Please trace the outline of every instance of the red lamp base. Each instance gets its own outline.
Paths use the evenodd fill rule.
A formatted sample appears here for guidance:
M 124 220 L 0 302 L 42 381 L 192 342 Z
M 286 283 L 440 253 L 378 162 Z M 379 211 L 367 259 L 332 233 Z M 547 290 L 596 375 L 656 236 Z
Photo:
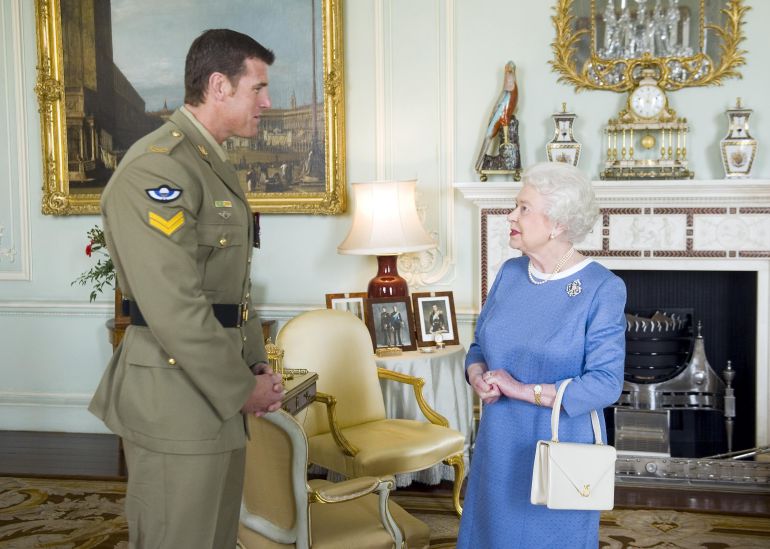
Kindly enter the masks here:
M 378 266 L 378 271 L 376 276 L 370 280 L 368 287 L 368 297 L 372 298 L 379 297 L 403 297 L 408 296 L 408 286 L 406 280 L 398 274 L 397 265 L 397 256 L 392 255 L 386 256 L 377 256 Z

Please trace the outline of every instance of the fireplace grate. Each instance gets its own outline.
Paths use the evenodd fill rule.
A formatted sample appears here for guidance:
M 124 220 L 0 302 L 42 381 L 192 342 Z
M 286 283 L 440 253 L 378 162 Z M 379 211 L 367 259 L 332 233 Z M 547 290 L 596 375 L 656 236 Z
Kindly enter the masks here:
M 625 380 L 630 383 L 642 384 L 657 383 L 673 378 L 685 368 L 692 350 L 693 341 L 692 334 L 692 309 L 678 309 L 671 311 L 638 312 L 626 314 L 626 339 Z
M 707 360 L 700 322 L 697 328 L 697 335 L 686 343 L 691 350 L 685 355 L 686 359 L 681 365 L 672 363 L 671 367 L 656 369 L 654 365 L 647 368 L 656 371 L 642 382 L 629 380 L 628 364 L 626 370 L 626 379 L 621 396 L 615 405 L 640 410 L 685 409 L 692 409 L 724 411 L 724 402 L 725 384 L 713 370 Z M 673 339 L 690 339 L 683 336 L 683 331 L 689 329 L 689 321 L 680 325 L 676 315 L 670 315 L 676 328 L 671 331 Z M 644 357 L 648 364 L 654 364 L 658 355 Z M 647 330 L 640 333 L 665 334 L 665 330 L 656 329 L 651 332 Z M 663 314 L 656 313 L 653 317 Z M 688 313 L 689 319 L 693 315 Z

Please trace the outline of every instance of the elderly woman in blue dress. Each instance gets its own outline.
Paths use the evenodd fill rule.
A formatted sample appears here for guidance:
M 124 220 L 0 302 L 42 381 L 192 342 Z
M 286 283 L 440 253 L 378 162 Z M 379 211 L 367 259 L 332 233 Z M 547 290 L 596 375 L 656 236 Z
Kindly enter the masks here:
M 559 385 L 566 379 L 573 379 L 564 394 L 560 422 L 560 441 L 593 442 L 590 410 L 600 411 L 616 401 L 622 390 L 625 349 L 625 287 L 623 281 L 598 263 L 576 251 L 574 247 L 590 231 L 599 215 L 590 181 L 579 169 L 562 163 L 540 163 L 525 170 L 514 210 L 509 214 L 510 246 L 524 254 L 505 263 L 497 276 L 478 320 L 474 339 L 465 361 L 468 381 L 485 404 L 472 461 L 457 548 L 524 549 L 548 548 L 595 549 L 598 545 L 599 511 L 554 510 L 530 504 L 531 475 L 537 439 L 550 439 L 551 408 Z M 603 436 L 606 443 L 604 419 L 600 412 Z

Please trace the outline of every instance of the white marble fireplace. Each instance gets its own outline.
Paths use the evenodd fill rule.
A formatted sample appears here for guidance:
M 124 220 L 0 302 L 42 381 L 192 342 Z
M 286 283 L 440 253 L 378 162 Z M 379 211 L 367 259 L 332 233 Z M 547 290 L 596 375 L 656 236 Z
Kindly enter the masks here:
M 761 447 L 770 444 L 770 347 L 768 343 L 770 339 L 770 180 L 748 180 L 733 181 L 721 180 L 699 181 L 598 181 L 594 182 L 602 213 L 590 236 L 577 247 L 609 268 L 617 270 L 700 271 L 755 271 L 757 276 L 756 375 L 756 444 Z M 477 206 L 479 249 L 478 260 L 479 290 L 482 303 L 501 264 L 516 253 L 508 247 L 508 225 L 505 219 L 521 183 L 506 182 L 456 183 L 456 189 Z

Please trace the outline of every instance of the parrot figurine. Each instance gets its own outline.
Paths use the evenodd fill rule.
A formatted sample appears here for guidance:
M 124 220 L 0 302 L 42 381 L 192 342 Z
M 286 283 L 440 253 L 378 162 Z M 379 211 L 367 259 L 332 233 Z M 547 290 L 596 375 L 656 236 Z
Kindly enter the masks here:
M 504 68 L 503 88 L 496 102 L 488 123 L 484 136 L 484 140 L 475 167 L 476 171 L 482 174 L 482 180 L 487 180 L 483 172 L 517 172 L 520 168 L 520 159 L 518 139 L 518 122 L 514 115 L 518 99 L 518 87 L 516 77 L 516 66 L 514 62 L 508 61 Z

